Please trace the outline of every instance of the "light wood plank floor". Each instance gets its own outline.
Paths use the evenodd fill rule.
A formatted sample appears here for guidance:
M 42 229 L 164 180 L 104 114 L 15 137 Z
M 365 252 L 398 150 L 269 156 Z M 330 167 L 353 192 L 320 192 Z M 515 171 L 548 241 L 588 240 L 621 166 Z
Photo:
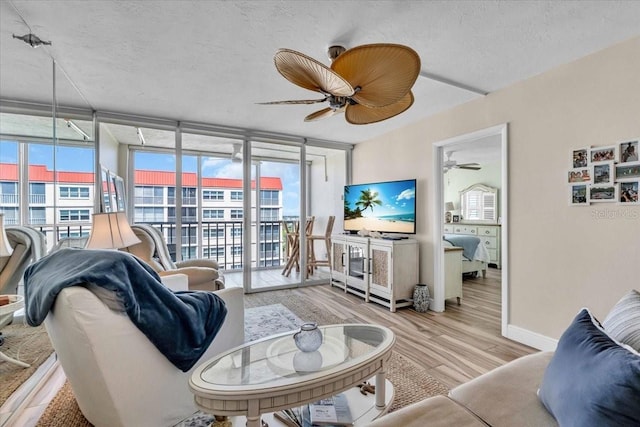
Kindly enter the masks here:
M 289 290 L 292 296 L 309 300 L 322 307 L 328 312 L 346 321 L 382 324 L 389 327 L 395 332 L 397 340 L 395 350 L 426 368 L 431 375 L 450 388 L 454 387 L 521 356 L 538 351 L 507 339 L 501 336 L 501 297 L 500 270 L 489 268 L 486 278 L 479 277 L 463 280 L 463 297 L 459 306 L 455 298 L 446 302 L 445 313 L 419 313 L 410 308 L 403 308 L 392 314 L 386 307 L 373 303 L 365 303 L 361 298 L 329 285 L 304 287 Z
M 424 367 L 431 375 L 450 388 L 454 387 L 521 356 L 532 353 L 536 350 L 504 338 L 500 335 L 501 315 L 501 301 L 500 270 L 489 268 L 486 278 L 468 278 L 463 281 L 463 296 L 461 305 L 457 305 L 455 298 L 446 302 L 446 310 L 442 313 L 429 312 L 419 313 L 410 308 L 403 308 L 392 314 L 386 307 L 373 303 L 365 303 L 361 298 L 329 285 L 311 286 L 290 289 L 291 296 L 308 300 L 323 307 L 327 312 L 346 321 L 383 324 L 395 331 L 397 339 L 395 350 Z M 59 369 L 37 394 L 42 397 L 22 406 L 19 413 L 13 413 L 12 422 L 25 427 L 35 426 L 37 419 L 64 381 L 64 374 Z M 238 286 L 242 283 L 234 279 L 232 286 Z

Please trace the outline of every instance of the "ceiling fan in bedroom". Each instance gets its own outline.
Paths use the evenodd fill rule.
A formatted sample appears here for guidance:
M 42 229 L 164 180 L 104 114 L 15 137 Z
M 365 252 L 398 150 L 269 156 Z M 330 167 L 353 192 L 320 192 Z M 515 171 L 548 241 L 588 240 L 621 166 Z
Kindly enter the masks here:
M 411 89 L 420 72 L 420 58 L 414 50 L 404 45 L 380 43 L 357 46 L 348 50 L 341 46 L 330 46 L 327 53 L 332 61 L 330 68 L 303 53 L 288 49 L 279 49 L 274 56 L 274 63 L 279 73 L 289 81 L 303 88 L 324 94 L 324 98 L 266 102 L 259 104 L 311 104 L 328 102 L 329 106 L 306 116 L 304 121 L 313 121 L 344 112 L 347 123 L 362 125 L 379 122 L 395 116 L 407 110 L 415 102 Z
M 458 164 L 456 160 L 452 160 L 451 157 L 455 151 L 449 151 L 445 153 L 447 158 L 443 163 L 444 173 L 448 172 L 451 169 L 479 170 L 480 170 L 481 166 L 477 163 L 466 163 Z

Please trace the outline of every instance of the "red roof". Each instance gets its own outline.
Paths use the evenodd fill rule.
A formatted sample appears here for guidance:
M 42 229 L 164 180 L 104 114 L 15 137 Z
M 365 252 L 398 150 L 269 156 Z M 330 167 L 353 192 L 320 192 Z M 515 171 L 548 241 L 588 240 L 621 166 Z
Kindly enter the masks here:
M 163 186 L 175 186 L 175 172 L 144 170 L 136 170 L 134 181 L 136 185 Z M 58 182 L 67 183 L 87 183 L 92 184 L 94 181 L 94 174 L 90 172 L 76 172 L 58 171 Z M 206 188 L 235 188 L 242 189 L 242 179 L 220 178 L 202 178 L 202 186 Z M 29 180 L 32 182 L 53 182 L 53 171 L 48 170 L 45 165 L 29 165 Z M 18 171 L 17 164 L 9 163 L 0 163 L 0 181 L 18 181 Z M 261 183 L 262 189 L 271 190 L 282 190 L 282 183 L 280 178 L 276 177 L 261 177 Z M 187 172 L 182 174 L 184 187 L 194 187 L 197 185 L 196 174 Z M 255 181 L 252 181 L 251 187 L 255 189 Z
M 90 172 L 75 172 L 59 171 L 57 174 L 57 181 L 61 183 L 72 183 L 93 184 L 94 180 L 94 174 Z M 30 182 L 53 182 L 54 177 L 53 172 L 47 169 L 45 165 L 30 165 L 28 174 Z M 0 163 L 0 181 L 18 181 L 18 171 L 17 164 L 7 163 Z
M 134 181 L 135 185 L 162 186 L 175 186 L 175 172 L 142 170 L 136 170 Z M 235 188 L 242 189 L 242 180 L 229 178 L 202 178 L 202 184 L 203 188 Z M 282 190 L 282 183 L 280 177 L 261 177 L 261 189 L 272 190 Z M 182 183 L 183 187 L 197 187 L 197 178 L 196 173 L 184 172 L 182 175 Z M 252 181 L 251 187 L 255 190 L 255 181 Z

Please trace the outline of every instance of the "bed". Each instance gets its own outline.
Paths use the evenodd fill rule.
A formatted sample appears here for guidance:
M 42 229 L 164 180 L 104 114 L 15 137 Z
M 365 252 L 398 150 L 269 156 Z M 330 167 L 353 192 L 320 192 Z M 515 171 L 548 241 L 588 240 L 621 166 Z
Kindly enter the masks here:
M 486 272 L 488 264 L 490 261 L 490 255 L 485 245 L 478 237 L 465 235 L 449 234 L 444 234 L 443 238 L 445 246 L 454 246 L 463 248 L 462 265 L 462 270 L 463 274 L 470 273 L 477 275 L 481 273 L 483 278 L 486 277 Z

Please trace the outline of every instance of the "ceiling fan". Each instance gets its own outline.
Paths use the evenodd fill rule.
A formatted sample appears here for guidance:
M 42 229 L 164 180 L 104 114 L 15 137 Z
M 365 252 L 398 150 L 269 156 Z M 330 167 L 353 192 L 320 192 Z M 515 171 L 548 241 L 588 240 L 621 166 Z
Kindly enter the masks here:
M 242 161 L 242 144 L 238 143 L 232 143 L 233 151 L 230 158 L 233 163 L 241 163 Z
M 357 46 L 348 50 L 341 46 L 330 46 L 327 53 L 332 61 L 330 68 L 303 53 L 288 49 L 279 49 L 274 56 L 274 62 L 278 72 L 291 82 L 306 89 L 322 93 L 325 97 L 318 99 L 295 100 L 266 102 L 260 104 L 310 104 L 328 102 L 329 106 L 306 116 L 304 121 L 313 121 L 343 112 L 348 123 L 360 125 L 374 123 L 391 118 L 407 110 L 415 102 L 411 89 L 420 72 L 420 58 L 413 49 L 403 45 L 382 43 Z
M 445 153 L 447 158 L 443 164 L 445 174 L 448 171 L 453 168 L 457 169 L 476 170 L 482 169 L 478 163 L 468 163 L 458 164 L 456 160 L 452 160 L 451 157 L 455 151 L 449 151 Z

